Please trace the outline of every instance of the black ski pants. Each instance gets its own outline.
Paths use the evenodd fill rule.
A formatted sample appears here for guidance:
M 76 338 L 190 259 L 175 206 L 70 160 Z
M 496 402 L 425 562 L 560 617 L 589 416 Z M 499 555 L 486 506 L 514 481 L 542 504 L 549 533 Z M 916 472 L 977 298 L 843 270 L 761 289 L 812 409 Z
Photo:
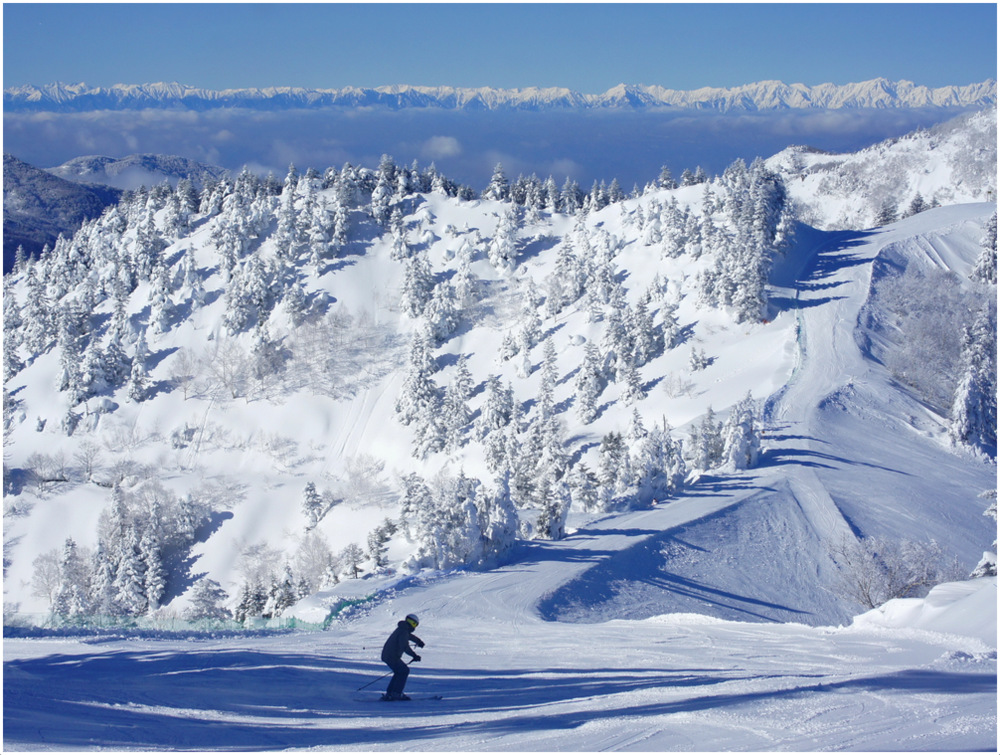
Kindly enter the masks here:
M 407 664 L 403 662 L 401 658 L 382 660 L 391 668 L 394 673 L 389 683 L 386 693 L 388 697 L 394 697 L 402 694 L 409 674 L 409 668 Z

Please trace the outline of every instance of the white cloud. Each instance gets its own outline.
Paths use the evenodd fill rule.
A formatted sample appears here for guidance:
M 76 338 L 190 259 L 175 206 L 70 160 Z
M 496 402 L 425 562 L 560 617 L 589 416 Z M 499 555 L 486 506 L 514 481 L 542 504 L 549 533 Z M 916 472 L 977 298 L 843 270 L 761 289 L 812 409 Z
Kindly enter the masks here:
M 449 136 L 432 136 L 423 143 L 422 148 L 422 156 L 426 159 L 439 159 L 455 157 L 462 153 L 462 148 L 461 144 L 457 138 Z

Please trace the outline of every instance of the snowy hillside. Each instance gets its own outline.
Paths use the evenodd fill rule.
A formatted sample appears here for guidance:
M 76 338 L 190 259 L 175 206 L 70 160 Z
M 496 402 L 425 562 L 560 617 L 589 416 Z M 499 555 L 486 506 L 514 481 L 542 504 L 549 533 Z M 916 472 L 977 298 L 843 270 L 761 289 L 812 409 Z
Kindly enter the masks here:
M 744 609 L 727 599 L 706 607 L 689 593 L 635 587 L 666 558 L 679 574 L 758 596 L 751 617 L 824 623 L 849 617 L 853 600 L 829 589 L 836 572 L 829 550 L 844 535 L 935 544 L 966 573 L 989 542 L 979 494 L 991 486 L 992 466 L 948 446 L 953 384 L 936 405 L 873 360 L 875 346 L 847 361 L 862 336 L 884 349 L 894 338 L 871 311 L 867 330 L 854 330 L 861 311 L 882 308 L 874 265 L 891 249 L 896 268 L 933 250 L 933 263 L 957 274 L 954 296 L 974 302 L 978 284 L 967 278 L 982 250 L 989 205 L 941 208 L 869 238 L 801 229 L 794 243 L 782 183 L 760 162 L 735 164 L 717 180 L 649 191 L 636 199 L 528 180 L 509 184 L 500 169 L 482 199 L 460 199 L 455 186 L 436 173 L 401 169 L 386 157 L 378 168 L 289 174 L 283 187 L 248 174 L 207 186 L 199 199 L 189 183 L 138 194 L 5 282 L 6 464 L 6 603 L 26 615 L 180 615 L 211 585 L 236 618 L 280 617 L 299 597 L 340 590 L 355 577 L 503 563 L 517 538 L 559 539 L 583 520 L 689 495 L 707 504 L 680 542 L 676 531 L 647 541 L 605 565 L 620 586 L 581 613 L 573 585 L 548 596 L 544 613 L 579 620 L 687 609 L 740 618 Z M 989 452 L 996 439 L 979 411 L 961 416 L 961 440 Z M 874 459 L 896 446 L 887 480 L 870 461 L 840 469 L 866 442 Z M 759 489 L 740 477 L 757 465 L 775 479 Z M 992 316 L 971 303 L 956 329 Z M 875 429 L 843 423 L 840 413 L 878 418 Z M 898 511 L 917 506 L 921 527 L 907 526 Z M 880 440 L 903 429 L 913 446 Z M 66 558 L 82 570 L 69 579 Z
M 101 156 L 82 156 L 48 169 L 49 173 L 71 181 L 93 183 L 111 186 L 124 190 L 136 189 L 142 186 L 155 186 L 166 181 L 174 185 L 181 179 L 189 179 L 199 188 L 208 180 L 218 179 L 229 173 L 225 169 L 173 155 L 135 154 L 120 158 Z
M 98 218 L 105 208 L 119 200 L 121 192 L 107 186 L 77 183 L 64 180 L 9 155 L 4 153 L 3 182 L 4 199 L 3 215 L 4 272 L 11 272 L 18 247 L 22 247 L 25 254 L 39 255 L 47 244 L 51 248 L 60 234 L 72 235 L 86 219 Z
M 638 196 L 502 175 L 478 197 L 429 168 L 401 168 L 386 156 L 378 167 L 289 173 L 283 183 L 243 173 L 196 191 L 190 182 L 134 193 L 47 256 L 4 277 L 5 748 L 624 749 L 989 749 L 996 740 L 995 577 L 962 583 L 996 539 L 983 494 L 996 488 L 995 203 L 941 206 L 872 230 L 824 231 L 793 221 L 786 184 L 761 161 L 735 163 L 718 178 L 659 179 Z M 362 686 L 385 672 L 376 659 L 386 632 L 410 610 L 419 613 L 427 649 L 408 690 L 445 697 L 377 716 Z M 291 622 L 329 631 L 261 637 L 232 631 Z M 118 625 L 125 639 L 86 639 L 92 624 Z M 73 636 L 33 640 L 39 624 Z M 169 627 L 221 633 L 164 636 Z
M 728 88 L 706 87 L 688 92 L 656 86 L 619 85 L 599 94 L 584 94 L 560 87 L 511 89 L 408 86 L 387 86 L 374 88 L 312 89 L 285 87 L 220 90 L 207 90 L 174 82 L 134 85 L 120 84 L 109 87 L 90 87 L 83 83 L 11 87 L 4 89 L 4 110 L 70 112 L 113 109 L 183 108 L 194 110 L 240 107 L 262 111 L 326 107 L 436 108 L 471 110 L 522 110 L 667 107 L 725 111 L 744 111 L 798 109 L 886 108 L 946 108 L 981 107 L 996 103 L 996 80 L 966 85 L 930 88 L 907 81 L 874 80 L 843 85 L 823 84 L 816 86 L 769 81 Z
M 801 220 L 818 228 L 831 229 L 865 228 L 883 224 L 933 206 L 994 200 L 996 195 L 997 121 L 995 108 L 964 115 L 928 130 L 921 130 L 898 139 L 889 140 L 852 154 L 831 154 L 802 147 L 791 147 L 768 159 L 766 164 L 784 178 Z

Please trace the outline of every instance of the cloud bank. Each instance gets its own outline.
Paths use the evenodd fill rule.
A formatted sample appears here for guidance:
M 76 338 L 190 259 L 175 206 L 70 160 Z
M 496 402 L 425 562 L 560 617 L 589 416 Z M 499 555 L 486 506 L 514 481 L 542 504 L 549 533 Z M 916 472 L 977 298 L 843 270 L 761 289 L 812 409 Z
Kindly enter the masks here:
M 347 162 L 374 168 L 382 154 L 390 154 L 401 164 L 433 162 L 446 176 L 479 190 L 487 184 L 496 162 L 502 162 L 509 179 L 521 174 L 552 175 L 560 185 L 569 176 L 588 189 L 592 182 L 618 180 L 626 190 L 653 180 L 665 164 L 676 174 L 700 166 L 710 173 L 719 173 L 736 158 L 767 157 L 794 143 L 832 151 L 850 151 L 956 116 L 958 110 L 822 110 L 727 114 L 695 112 L 460 112 L 417 109 L 393 112 L 377 109 L 265 112 L 235 109 L 223 109 L 201 112 L 152 110 L 73 113 L 4 113 L 4 150 L 38 167 L 53 167 L 80 155 L 124 156 L 137 153 L 174 154 L 235 170 L 250 164 L 255 170 L 283 175 L 292 162 L 300 169 L 340 167 Z

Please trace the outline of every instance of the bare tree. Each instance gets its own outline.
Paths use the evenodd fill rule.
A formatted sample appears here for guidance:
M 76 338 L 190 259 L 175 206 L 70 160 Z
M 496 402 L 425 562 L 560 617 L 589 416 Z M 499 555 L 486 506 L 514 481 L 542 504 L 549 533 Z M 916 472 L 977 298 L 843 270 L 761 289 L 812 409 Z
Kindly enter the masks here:
M 957 564 L 947 561 L 941 547 L 935 542 L 918 542 L 877 537 L 858 539 L 846 537 L 829 547 L 829 552 L 840 571 L 840 580 L 834 587 L 838 594 L 855 601 L 867 609 L 872 609 L 892 599 L 917 596 L 934 585 L 960 576 Z
M 30 455 L 26 461 L 27 470 L 36 487 L 38 494 L 44 494 L 54 482 L 68 482 L 65 457 L 61 451 L 54 454 L 46 454 L 37 452 Z
M 247 352 L 232 338 L 221 338 L 214 341 L 213 346 L 204 357 L 204 365 L 210 381 L 210 392 L 214 394 L 218 392 L 224 392 L 234 399 L 246 394 L 249 370 Z
M 189 348 L 181 348 L 172 362 L 170 378 L 173 383 L 181 388 L 184 400 L 187 400 L 191 388 L 200 374 L 200 365 Z
M 83 469 L 85 479 L 90 482 L 95 469 L 102 459 L 100 446 L 90 441 L 83 441 L 78 450 L 74 455 L 74 459 Z
M 44 553 L 35 558 L 33 562 L 34 570 L 32 580 L 33 596 L 46 598 L 52 604 L 60 587 L 62 574 L 59 549 L 54 550 Z

